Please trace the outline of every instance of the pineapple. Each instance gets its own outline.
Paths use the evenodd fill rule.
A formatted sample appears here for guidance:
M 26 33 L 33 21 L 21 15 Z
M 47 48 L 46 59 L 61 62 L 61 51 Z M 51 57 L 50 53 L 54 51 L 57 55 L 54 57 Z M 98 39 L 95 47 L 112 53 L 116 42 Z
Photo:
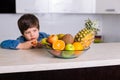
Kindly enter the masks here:
M 94 39 L 95 34 L 96 34 L 99 29 L 95 28 L 96 24 L 97 23 L 93 22 L 89 19 L 87 20 L 86 20 L 85 24 L 85 28 L 84 28 L 78 32 L 75 36 L 74 40 L 77 42 L 81 42 L 81 44 L 85 47 L 83 48 L 88 48 L 93 41 Z

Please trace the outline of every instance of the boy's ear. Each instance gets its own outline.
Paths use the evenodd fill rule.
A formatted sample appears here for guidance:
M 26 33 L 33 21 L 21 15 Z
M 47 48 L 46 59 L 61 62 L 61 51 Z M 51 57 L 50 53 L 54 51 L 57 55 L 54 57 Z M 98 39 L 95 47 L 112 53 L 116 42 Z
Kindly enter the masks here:
M 22 33 L 22 36 L 26 39 L 24 35 Z
M 23 34 L 21 35 L 24 37 L 25 37 Z

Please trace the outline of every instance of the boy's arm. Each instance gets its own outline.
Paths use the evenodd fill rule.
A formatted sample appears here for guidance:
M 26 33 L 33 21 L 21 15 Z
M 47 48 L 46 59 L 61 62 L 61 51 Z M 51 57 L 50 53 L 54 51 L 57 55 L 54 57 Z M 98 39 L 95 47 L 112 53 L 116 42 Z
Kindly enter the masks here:
M 32 41 L 28 41 L 21 43 L 20 42 L 16 48 L 19 49 L 29 49 L 33 47 L 37 46 L 37 40 L 30 40 Z
M 4 41 L 0 44 L 0 45 L 2 48 L 9 49 L 29 49 L 35 46 L 37 46 L 31 43 L 38 40 L 25 41 L 27 42 L 20 43 L 19 40 L 6 40 Z
M 18 49 L 16 48 L 17 46 L 20 42 L 17 40 L 6 40 L 4 41 L 0 44 L 0 45 L 2 48 L 9 49 Z

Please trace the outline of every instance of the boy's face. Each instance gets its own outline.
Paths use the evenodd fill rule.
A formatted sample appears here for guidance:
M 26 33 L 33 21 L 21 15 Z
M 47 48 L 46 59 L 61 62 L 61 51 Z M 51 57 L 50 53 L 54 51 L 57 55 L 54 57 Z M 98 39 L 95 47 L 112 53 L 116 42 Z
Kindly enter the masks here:
M 25 31 L 24 31 L 23 35 L 28 41 L 31 40 L 36 39 L 37 40 L 39 36 L 39 31 L 37 27 L 31 27 L 33 28 L 29 28 Z

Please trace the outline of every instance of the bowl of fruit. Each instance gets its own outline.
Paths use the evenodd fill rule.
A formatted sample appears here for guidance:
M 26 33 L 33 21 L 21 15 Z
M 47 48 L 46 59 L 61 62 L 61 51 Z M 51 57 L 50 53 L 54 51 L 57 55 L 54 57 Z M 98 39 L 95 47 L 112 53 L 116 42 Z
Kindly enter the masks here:
M 89 49 L 90 48 L 85 48 L 87 49 L 79 50 L 61 50 L 51 49 L 47 49 L 48 52 L 55 57 L 59 58 L 68 59 L 76 58 L 77 57 Z M 72 47 L 72 45 L 70 44 L 67 45 Z
M 89 49 L 91 44 L 94 40 L 94 37 L 97 30 L 98 29 L 93 27 L 94 24 L 89 20 L 87 20 L 87 22 L 85 24 L 85 28 L 84 28 L 77 33 L 76 34 L 75 36 L 72 35 L 68 33 L 66 34 L 51 34 L 48 38 L 44 38 L 41 40 L 41 44 L 43 44 L 45 49 L 52 55 L 58 58 L 69 59 L 78 57 L 80 55 Z
M 48 52 L 49 53 L 55 57 L 59 58 L 68 59 L 75 58 L 82 54 L 82 53 L 86 51 L 91 47 L 87 46 L 89 47 L 84 47 L 81 42 L 75 41 L 74 40 L 74 39 L 71 34 L 64 34 L 64 36 L 61 40 L 58 35 L 53 34 L 51 35 L 47 38 L 45 38 L 41 40 L 42 44 L 44 43 L 44 47 Z M 59 35 L 61 35 L 60 33 Z

